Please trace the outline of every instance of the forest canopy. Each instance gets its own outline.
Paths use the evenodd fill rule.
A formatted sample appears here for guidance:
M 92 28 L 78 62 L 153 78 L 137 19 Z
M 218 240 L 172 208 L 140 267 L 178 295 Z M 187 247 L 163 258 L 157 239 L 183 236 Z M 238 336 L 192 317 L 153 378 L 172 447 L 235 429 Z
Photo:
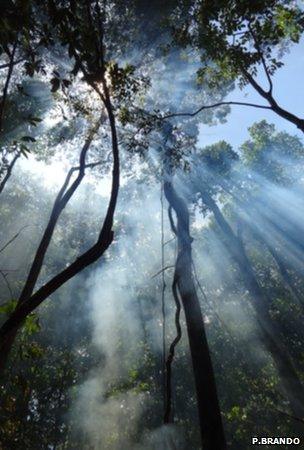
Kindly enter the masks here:
M 180 0 L 174 1 L 114 0 L 0 0 L 0 450 L 157 450 L 247 450 L 264 435 L 267 449 L 280 442 L 282 448 L 300 448 L 304 441 L 304 220 L 304 116 L 301 109 L 304 95 L 301 80 L 304 20 L 303 4 L 289 0 Z

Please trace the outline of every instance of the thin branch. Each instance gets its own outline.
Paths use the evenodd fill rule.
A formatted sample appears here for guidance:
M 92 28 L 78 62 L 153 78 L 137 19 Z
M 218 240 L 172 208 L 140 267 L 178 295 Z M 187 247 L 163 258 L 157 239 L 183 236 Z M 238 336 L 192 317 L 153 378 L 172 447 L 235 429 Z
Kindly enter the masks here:
M 257 51 L 262 63 L 267 79 L 268 79 L 269 87 L 268 93 L 271 94 L 272 94 L 273 88 L 273 84 L 267 65 L 262 51 L 258 41 L 250 25 L 248 25 L 248 28 L 252 36 L 254 43 L 254 45 Z
M 172 113 L 162 116 L 158 117 L 158 119 L 163 120 L 176 117 L 193 117 L 197 115 L 204 110 L 206 110 L 222 106 L 229 105 L 246 106 L 253 107 L 261 109 L 265 109 L 269 110 L 273 109 L 270 106 L 257 104 L 253 103 L 244 102 L 226 101 L 222 101 L 224 102 L 220 102 L 210 105 L 205 105 L 201 107 L 197 110 L 193 112 L 188 112 Z
M 105 58 L 103 45 L 104 39 L 104 30 L 103 26 L 104 14 L 104 7 L 102 13 L 101 11 L 98 0 L 96 0 L 95 4 L 95 8 L 97 13 L 98 28 L 99 38 L 98 42 L 100 61 L 101 59 L 101 68 L 104 75 L 105 65 Z
M 10 64 L 16 65 L 19 64 L 25 60 L 25 58 L 21 58 L 17 60 L 12 62 L 13 63 L 8 62 L 10 63 L 7 63 L 0 65 L 0 70 L 5 69 L 10 67 Z
M 176 266 L 172 265 L 168 265 L 170 266 L 166 266 L 160 270 L 150 278 L 152 279 L 166 271 L 166 270 L 170 268 L 174 268 Z
M 17 65 L 26 60 L 26 58 L 24 55 L 23 57 L 11 62 L 5 63 L 0 65 L 0 70 L 5 69 L 10 67 L 10 64 Z M 41 45 L 39 42 L 38 44 L 34 46 L 34 48 L 29 47 L 30 50 L 36 52 L 34 51 L 38 50 Z M 9 56 L 11 56 L 10 54 Z
M 23 230 L 30 226 L 31 225 L 26 225 L 24 226 L 18 231 L 16 235 L 15 235 L 1 248 L 0 249 L 0 253 L 6 249 L 13 241 L 15 241 Z
M 7 279 L 7 275 L 9 274 L 5 274 L 0 268 L 0 274 L 3 278 L 6 285 L 9 291 L 11 298 L 12 300 L 13 298 L 13 294 L 10 284 Z
M 13 63 L 16 50 L 18 42 L 18 38 L 17 37 L 10 55 L 10 61 L 7 75 L 5 83 L 3 90 L 3 93 L 0 105 L 0 132 L 2 132 L 2 124 L 4 116 L 4 109 L 8 93 L 9 84 L 11 79 L 12 74 L 14 65 Z
M 112 188 L 107 213 L 97 240 L 95 244 L 82 254 L 68 266 L 56 275 L 22 303 L 16 309 L 5 323 L 0 327 L 0 339 L 5 339 L 21 325 L 26 317 L 33 311 L 46 299 L 59 288 L 81 271 L 98 260 L 108 248 L 112 242 L 114 234 L 112 229 L 119 187 L 119 151 L 117 145 L 117 139 L 115 129 L 115 117 L 109 114 L 112 127 L 112 137 L 114 137 L 112 142 L 113 154 Z M 5 361 L 0 360 L 0 368 L 4 367 Z
M 176 239 L 176 236 L 174 236 L 174 237 L 168 240 L 163 244 L 166 245 L 170 243 Z
M 21 155 L 21 154 L 19 151 L 14 157 L 10 163 L 8 169 L 7 167 L 6 173 L 3 179 L 0 184 L 0 192 L 1 194 L 4 189 L 6 184 L 10 177 L 12 173 L 13 167 L 14 169 L 15 164 Z

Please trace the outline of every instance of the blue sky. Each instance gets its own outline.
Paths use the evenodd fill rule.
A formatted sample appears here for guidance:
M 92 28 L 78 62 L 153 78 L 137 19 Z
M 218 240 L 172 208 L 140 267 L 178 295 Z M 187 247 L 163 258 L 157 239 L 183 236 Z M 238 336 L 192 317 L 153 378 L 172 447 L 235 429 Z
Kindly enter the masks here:
M 227 117 L 227 123 L 225 124 L 212 127 L 205 125 L 201 125 L 200 142 L 202 146 L 211 144 L 223 139 L 237 148 L 248 138 L 248 133 L 247 129 L 255 122 L 264 119 L 271 123 L 275 124 L 278 130 L 282 130 L 298 135 L 303 139 L 303 134 L 292 124 L 270 111 L 240 106 L 231 106 L 231 112 Z M 289 53 L 284 56 L 283 61 L 285 65 L 279 69 L 273 78 L 274 96 L 280 106 L 303 118 L 304 116 L 304 38 L 300 43 L 291 47 Z M 237 89 L 229 95 L 227 99 L 237 101 L 243 101 L 263 104 L 267 104 L 249 85 L 243 91 Z M 261 74 L 258 79 L 266 86 L 264 78 Z

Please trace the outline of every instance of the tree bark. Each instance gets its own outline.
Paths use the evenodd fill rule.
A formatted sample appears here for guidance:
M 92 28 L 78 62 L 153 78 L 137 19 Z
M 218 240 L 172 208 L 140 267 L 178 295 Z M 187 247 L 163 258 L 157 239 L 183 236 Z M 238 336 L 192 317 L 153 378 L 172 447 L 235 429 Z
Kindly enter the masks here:
M 176 262 L 176 275 L 177 285 L 185 315 L 196 390 L 199 420 L 203 450 L 221 450 L 226 449 L 226 444 L 220 409 L 217 393 L 215 379 L 201 310 L 194 283 L 192 271 L 192 262 L 191 247 L 192 239 L 190 235 L 189 222 L 189 212 L 187 207 L 183 200 L 177 195 L 171 181 L 164 182 L 164 190 L 166 198 L 169 204 L 175 211 L 177 218 L 177 222 L 178 254 Z
M 279 106 L 279 105 L 273 97 L 272 92 L 266 91 L 262 88 L 250 73 L 246 69 L 241 69 L 244 76 L 256 91 L 269 103 L 271 110 L 281 117 L 290 122 L 294 124 L 299 129 L 304 133 L 304 119 L 301 118 L 293 114 Z

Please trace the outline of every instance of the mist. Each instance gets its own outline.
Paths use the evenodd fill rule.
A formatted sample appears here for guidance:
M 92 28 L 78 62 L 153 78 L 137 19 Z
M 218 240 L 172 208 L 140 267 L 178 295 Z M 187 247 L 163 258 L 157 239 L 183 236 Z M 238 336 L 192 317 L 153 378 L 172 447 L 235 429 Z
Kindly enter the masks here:
M 252 436 L 302 437 L 304 417 L 304 351 L 303 347 L 304 289 L 304 148 L 302 119 L 273 101 L 272 77 L 281 66 L 273 58 L 298 39 L 298 15 L 293 30 L 274 37 L 255 25 L 262 17 L 276 29 L 278 19 L 271 7 L 252 12 L 254 28 L 248 28 L 236 6 L 230 9 L 235 23 L 220 5 L 200 7 L 200 2 L 169 2 L 165 5 L 137 1 L 127 6 L 121 2 L 71 3 L 68 11 L 61 2 L 51 2 L 47 7 L 34 0 L 21 12 L 10 3 L 6 17 L 0 56 L 0 313 L 0 448 L 70 450 L 250 450 Z M 243 143 L 239 146 L 238 131 L 231 125 L 230 140 L 223 140 L 220 124 L 230 125 L 230 110 L 241 105 L 252 120 Z M 245 87 L 266 94 L 255 103 L 226 101 Z M 244 24 L 244 45 L 239 47 L 239 29 L 232 28 Z M 263 73 L 270 90 L 256 89 Z M 270 109 L 275 119 L 268 121 Z M 218 18 L 218 28 L 211 26 Z

